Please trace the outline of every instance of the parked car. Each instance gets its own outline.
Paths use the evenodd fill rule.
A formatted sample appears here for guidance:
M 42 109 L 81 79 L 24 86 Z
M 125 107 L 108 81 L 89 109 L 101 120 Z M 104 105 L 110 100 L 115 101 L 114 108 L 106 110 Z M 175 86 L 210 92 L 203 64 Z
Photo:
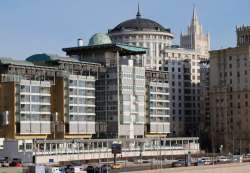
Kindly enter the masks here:
M 87 173 L 93 173 L 97 172 L 96 169 L 96 167 L 91 165 L 89 165 L 89 167 L 88 165 L 86 169 Z
M 65 173 L 81 173 L 86 172 L 86 170 L 85 172 L 81 166 L 70 166 L 72 167 L 67 167 L 69 168 L 65 169 Z
M 228 157 L 224 156 L 218 156 L 217 158 L 217 162 L 222 163 L 229 162 L 230 160 Z
M 172 167 L 179 167 L 186 166 L 186 161 L 184 160 L 180 160 L 176 161 L 172 163 Z
M 99 167 L 99 172 L 103 173 L 107 173 L 111 171 L 112 168 L 111 165 L 107 164 L 102 164 L 104 165 L 99 165 L 98 169 Z
M 117 163 L 112 165 L 112 169 L 118 169 L 122 168 L 122 164 L 119 164 Z
M 193 164 L 196 166 L 203 166 L 204 164 L 204 160 L 199 159 Z
M 47 167 L 46 169 L 46 173 L 61 173 L 60 168 L 58 167 Z
M 232 155 L 231 160 L 231 161 L 236 162 L 242 162 L 243 160 L 243 156 L 241 155 Z
M 203 157 L 199 160 L 202 160 L 204 163 L 204 165 L 211 165 L 213 163 L 210 157 Z
M 13 158 L 12 163 L 11 161 L 10 166 L 17 167 L 22 167 L 22 163 L 21 159 L 17 158 Z
M 9 158 L 7 157 L 1 157 L 0 160 L 0 167 L 9 167 Z

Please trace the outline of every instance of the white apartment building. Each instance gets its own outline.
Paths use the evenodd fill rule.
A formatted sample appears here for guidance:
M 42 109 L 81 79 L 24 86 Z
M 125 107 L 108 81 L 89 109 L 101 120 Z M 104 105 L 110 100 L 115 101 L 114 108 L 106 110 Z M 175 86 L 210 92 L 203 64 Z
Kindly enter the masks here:
M 150 82 L 149 87 L 149 97 L 150 103 L 149 107 L 150 111 L 149 118 L 149 124 L 150 128 L 148 132 L 152 134 L 165 134 L 165 135 L 170 133 L 170 118 L 169 99 L 169 87 L 168 83 L 158 82 Z
M 135 138 L 144 136 L 145 110 L 145 70 L 143 67 L 139 67 L 133 66 L 132 60 L 130 60 L 128 65 L 121 64 L 119 68 L 115 67 L 108 67 L 104 78 L 100 78 L 98 82 L 97 99 L 97 117 L 99 124 L 99 133 L 102 134 L 109 132 L 105 135 L 112 137 Z
M 69 75 L 69 79 L 68 77 L 66 84 L 65 82 L 65 96 L 68 92 L 68 99 L 69 117 L 68 122 L 69 126 L 68 133 L 71 134 L 95 134 L 95 78 L 96 77 L 92 76 L 91 76 Z
M 25 80 L 21 80 L 20 83 L 16 83 L 16 110 L 17 114 L 16 115 L 18 125 L 19 123 L 19 128 L 17 125 L 17 129 L 18 129 L 17 133 L 24 134 L 50 134 L 51 132 L 51 93 L 50 89 L 51 85 L 49 81 L 39 81 Z
M 142 67 L 137 67 L 133 66 L 133 62 L 134 61 L 130 60 L 128 65 L 121 65 L 120 70 L 120 91 L 121 89 L 120 96 L 120 103 L 121 110 L 120 108 L 121 113 L 120 128 L 120 132 L 119 136 L 124 137 L 128 136 L 129 133 L 129 138 L 142 137 L 144 136 L 145 111 L 145 91 L 146 93 L 145 84 L 145 69 Z

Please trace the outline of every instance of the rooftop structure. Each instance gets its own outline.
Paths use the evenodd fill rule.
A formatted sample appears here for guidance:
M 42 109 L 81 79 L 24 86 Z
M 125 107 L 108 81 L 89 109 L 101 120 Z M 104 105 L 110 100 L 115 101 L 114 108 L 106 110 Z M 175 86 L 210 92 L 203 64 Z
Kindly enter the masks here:
M 111 44 L 112 42 L 110 38 L 107 34 L 101 33 L 97 33 L 95 34 L 90 38 L 88 46 L 89 44 L 89 46 L 98 45 L 107 44 Z
M 196 8 L 194 5 L 193 12 L 191 22 L 189 26 L 188 25 L 188 29 L 187 33 L 181 33 L 180 40 L 180 46 L 184 48 L 193 49 L 201 54 L 202 54 L 208 57 L 208 52 L 210 49 L 210 35 L 208 34 L 205 35 L 203 32 L 203 29 L 198 18 Z
M 240 27 L 236 27 L 237 39 L 237 46 L 241 47 L 244 46 L 250 46 L 250 26 L 244 26 L 244 25 Z
M 122 22 L 112 29 L 108 31 L 110 32 L 108 33 L 112 33 L 124 31 L 152 31 L 167 32 L 171 33 L 170 29 L 167 29 L 163 27 L 163 26 L 156 22 L 150 19 L 142 18 L 142 17 L 139 6 L 138 4 L 138 10 L 136 16 L 136 18 L 127 20 L 123 22 Z
M 143 18 L 140 11 L 139 6 L 136 17 L 137 18 L 127 20 L 119 24 L 112 29 L 109 30 L 108 33 L 114 43 L 118 43 L 127 44 L 134 46 L 144 47 L 148 49 L 146 54 L 142 55 L 130 56 L 134 61 L 135 65 L 143 66 L 148 69 L 158 69 L 159 65 L 159 61 L 162 57 L 161 52 L 165 46 L 170 46 L 173 38 L 173 34 L 171 33 L 170 29 L 167 29 L 158 23 L 150 19 Z

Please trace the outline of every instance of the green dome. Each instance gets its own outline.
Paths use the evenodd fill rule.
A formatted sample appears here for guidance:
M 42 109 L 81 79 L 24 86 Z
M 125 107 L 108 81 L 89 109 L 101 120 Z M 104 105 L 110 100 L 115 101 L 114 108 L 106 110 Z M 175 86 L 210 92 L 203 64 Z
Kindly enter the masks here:
M 95 34 L 90 38 L 88 46 L 89 44 L 89 46 L 96 45 L 107 44 L 111 44 L 112 42 L 110 38 L 107 34 L 103 33 L 97 33 Z

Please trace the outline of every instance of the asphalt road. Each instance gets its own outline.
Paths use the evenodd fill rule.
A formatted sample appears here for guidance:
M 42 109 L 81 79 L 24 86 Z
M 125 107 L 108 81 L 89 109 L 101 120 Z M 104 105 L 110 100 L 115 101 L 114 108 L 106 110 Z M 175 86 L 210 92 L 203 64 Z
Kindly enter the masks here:
M 22 173 L 23 172 L 23 168 L 11 167 L 1 167 L 0 169 L 0 173 Z
M 112 173 L 114 172 L 116 173 L 120 172 L 141 173 L 156 173 L 154 172 L 161 173 L 203 173 L 250 173 L 250 164 L 249 162 L 247 163 L 239 163 L 223 164 L 219 165 L 199 166 L 183 167 L 177 168 L 173 168 L 157 169 L 145 170 L 142 166 L 139 170 L 139 168 L 135 168 L 134 170 L 130 170 L 133 168 L 122 169 L 118 170 L 112 170 Z

